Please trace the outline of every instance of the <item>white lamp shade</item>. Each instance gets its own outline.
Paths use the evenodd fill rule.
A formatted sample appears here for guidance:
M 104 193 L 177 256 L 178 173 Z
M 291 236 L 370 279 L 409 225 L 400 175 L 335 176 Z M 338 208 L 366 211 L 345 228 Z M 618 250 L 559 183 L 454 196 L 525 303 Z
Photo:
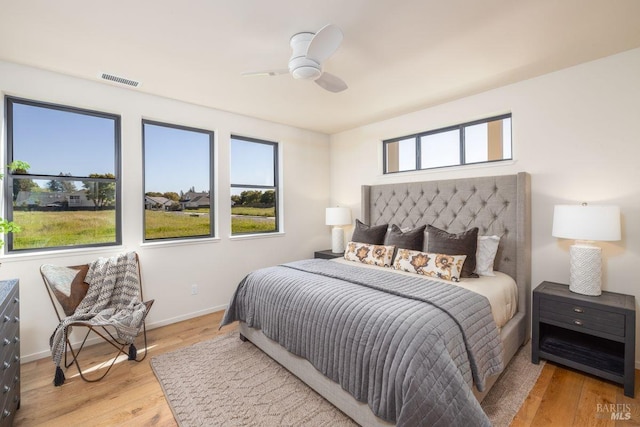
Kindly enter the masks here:
M 614 206 L 602 205 L 598 206 L 586 205 L 555 205 L 554 211 L 552 235 L 555 237 L 587 241 L 616 241 L 621 239 L 620 214 L 619 206 Z
M 351 223 L 351 213 L 349 208 L 343 207 L 333 207 L 329 208 L 326 208 L 326 225 L 346 225 Z

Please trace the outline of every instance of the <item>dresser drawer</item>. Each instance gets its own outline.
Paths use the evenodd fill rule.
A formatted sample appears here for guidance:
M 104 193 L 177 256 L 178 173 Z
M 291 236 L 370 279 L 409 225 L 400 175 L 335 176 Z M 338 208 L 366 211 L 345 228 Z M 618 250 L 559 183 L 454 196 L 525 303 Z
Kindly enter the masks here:
M 16 289 L 10 293 L 0 309 L 0 328 L 10 323 L 19 321 L 18 315 L 19 311 L 19 307 Z
M 584 329 L 606 333 L 621 337 L 625 337 L 625 315 L 571 302 L 565 302 L 544 298 L 540 298 L 540 321 L 550 320 L 569 326 L 573 328 Z
M 0 406 L 0 427 L 11 426 L 17 410 L 20 404 L 20 344 L 19 305 L 19 292 L 17 280 L 11 281 L 0 281 Z
M 20 372 L 20 362 L 17 350 L 16 351 L 8 355 L 6 359 L 3 363 L 8 362 L 9 366 L 4 365 L 0 370 L 0 397 L 9 395 L 13 391 L 19 389 L 18 385 Z

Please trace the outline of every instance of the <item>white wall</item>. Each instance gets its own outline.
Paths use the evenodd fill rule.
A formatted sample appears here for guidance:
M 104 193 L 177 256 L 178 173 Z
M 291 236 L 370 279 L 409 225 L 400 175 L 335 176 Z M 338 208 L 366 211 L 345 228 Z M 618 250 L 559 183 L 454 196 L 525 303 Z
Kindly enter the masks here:
M 532 282 L 534 286 L 544 280 L 568 282 L 568 248 L 571 242 L 551 237 L 553 204 L 584 201 L 619 204 L 623 219 L 623 241 L 602 244 L 605 267 L 603 289 L 640 296 L 634 267 L 640 264 L 640 147 L 639 135 L 640 101 L 640 48 L 631 51 L 410 114 L 333 135 L 329 138 L 320 134 L 128 90 L 0 61 L 0 92 L 9 95 L 120 114 L 122 118 L 123 163 L 123 247 L 1 257 L 0 279 L 19 278 L 21 282 L 21 325 L 23 362 L 49 355 L 48 338 L 57 323 L 37 268 L 43 263 L 78 264 L 125 250 L 138 250 L 142 260 L 145 297 L 157 299 L 148 319 L 151 326 L 166 324 L 224 308 L 239 280 L 254 268 L 311 256 L 314 250 L 330 247 L 330 231 L 324 224 L 324 207 L 331 205 L 351 206 L 354 218 L 360 215 L 360 184 L 456 178 L 529 172 L 532 176 L 533 239 Z M 215 130 L 217 142 L 217 185 L 219 197 L 218 240 L 169 245 L 142 245 L 142 181 L 141 118 Z M 513 161 L 499 165 L 455 168 L 382 176 L 381 140 L 507 112 L 513 113 Z M 279 141 L 282 151 L 285 232 L 283 236 L 246 240 L 230 240 L 228 146 L 230 133 Z M 190 296 L 191 283 L 199 283 L 199 295 Z M 3 164 L 6 132 L 3 122 L 1 131 Z M 4 102 L 0 106 L 4 118 Z
M 545 280 L 568 283 L 568 248 L 572 242 L 551 237 L 553 208 L 555 204 L 587 201 L 593 204 L 615 204 L 620 206 L 622 215 L 622 240 L 618 242 L 602 242 L 604 266 L 603 289 L 633 295 L 640 301 L 640 287 L 636 267 L 640 266 L 640 48 L 616 55 L 420 111 L 331 136 L 331 202 L 351 207 L 356 218 L 360 212 L 360 185 L 409 181 L 415 181 L 511 174 L 521 171 L 530 172 L 532 179 L 532 287 Z M 486 117 L 512 111 L 513 161 L 491 166 L 450 168 L 382 176 L 382 140 Z M 636 338 L 636 359 L 640 359 L 640 339 Z
M 43 71 L 0 61 L 0 90 L 2 94 L 118 114 L 122 116 L 123 246 L 114 248 L 49 252 L 40 254 L 10 255 L 1 257 L 0 279 L 19 278 L 21 298 L 21 350 L 23 362 L 50 355 L 48 342 L 57 322 L 39 273 L 39 266 L 44 263 L 67 265 L 83 264 L 101 256 L 109 256 L 127 250 L 137 250 L 141 259 L 145 298 L 156 300 L 148 318 L 149 327 L 166 324 L 225 308 L 238 282 L 250 271 L 256 268 L 313 256 L 313 251 L 330 247 L 330 230 L 324 223 L 324 211 L 329 201 L 329 137 L 325 135 L 145 94 L 132 90 Z M 217 221 L 219 239 L 179 244 L 142 244 L 143 205 L 141 123 L 143 118 L 216 131 L 216 183 L 219 205 Z M 229 140 L 231 133 L 280 142 L 281 157 L 284 233 L 278 236 L 249 239 L 230 239 Z M 6 164 L 6 128 L 2 124 L 2 164 Z M 199 285 L 199 295 L 191 296 L 191 286 L 194 282 Z M 4 118 L 4 101 L 0 109 Z

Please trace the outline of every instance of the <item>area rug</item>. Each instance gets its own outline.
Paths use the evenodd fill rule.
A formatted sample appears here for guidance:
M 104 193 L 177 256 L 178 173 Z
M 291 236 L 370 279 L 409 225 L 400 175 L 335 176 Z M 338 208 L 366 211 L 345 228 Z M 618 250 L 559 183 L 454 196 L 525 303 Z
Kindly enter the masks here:
M 252 344 L 240 340 L 236 332 L 151 358 L 151 366 L 163 390 L 176 420 L 181 427 L 204 426 L 330 426 L 357 426 L 353 421 Z M 482 406 L 495 427 L 508 426 L 539 376 L 542 365 L 532 365 L 529 360 L 530 352 L 525 346 L 519 352 L 484 400 Z
M 482 401 L 481 406 L 495 427 L 505 427 L 509 426 L 538 379 L 546 361 L 542 361 L 537 365 L 531 363 L 531 341 L 524 346 L 520 348 L 509 364 L 506 369 L 500 376 L 497 381 Z

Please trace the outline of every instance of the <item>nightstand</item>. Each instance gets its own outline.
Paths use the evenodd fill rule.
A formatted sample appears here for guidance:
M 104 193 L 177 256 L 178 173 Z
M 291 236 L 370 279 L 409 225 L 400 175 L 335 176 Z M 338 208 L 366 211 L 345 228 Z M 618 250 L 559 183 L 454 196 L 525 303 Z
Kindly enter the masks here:
M 318 251 L 314 252 L 314 258 L 325 259 L 330 259 L 339 258 L 344 256 L 344 253 L 341 252 L 337 253 L 332 252 L 330 248 L 326 250 Z
M 603 291 L 601 296 L 587 296 L 571 292 L 567 285 L 544 281 L 533 291 L 532 336 L 532 362 L 536 364 L 542 358 L 624 385 L 624 395 L 634 398 L 635 352 L 635 296 Z

